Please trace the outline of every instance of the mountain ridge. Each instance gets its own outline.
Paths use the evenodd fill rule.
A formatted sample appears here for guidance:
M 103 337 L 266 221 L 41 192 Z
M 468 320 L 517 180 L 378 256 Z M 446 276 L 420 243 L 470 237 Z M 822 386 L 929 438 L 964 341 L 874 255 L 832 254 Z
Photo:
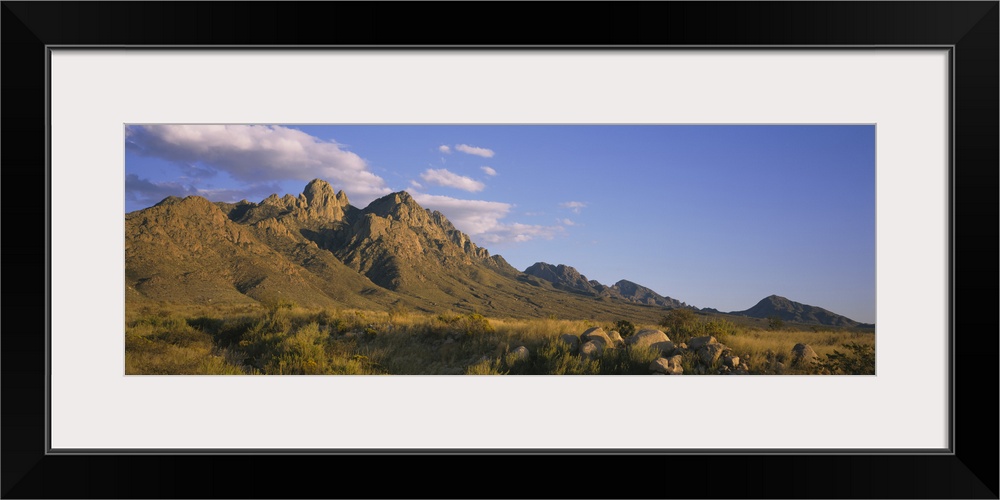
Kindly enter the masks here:
M 256 203 L 245 200 L 236 203 L 212 202 L 199 196 L 168 197 L 151 207 L 125 214 L 126 292 L 130 300 L 153 300 L 182 303 L 291 301 L 309 306 L 379 309 L 402 306 L 428 312 L 454 310 L 515 317 L 626 318 L 655 323 L 668 308 L 696 308 L 623 278 L 610 287 L 589 279 L 570 266 L 538 262 L 521 273 L 504 259 L 475 244 L 440 212 L 424 209 L 405 191 L 389 193 L 360 208 L 352 206 L 343 190 L 335 191 L 327 181 L 313 179 L 298 196 L 273 194 Z M 812 321 L 832 321 L 838 325 L 860 324 L 821 309 L 792 302 L 791 317 Z M 753 308 L 731 314 L 753 315 L 761 312 Z

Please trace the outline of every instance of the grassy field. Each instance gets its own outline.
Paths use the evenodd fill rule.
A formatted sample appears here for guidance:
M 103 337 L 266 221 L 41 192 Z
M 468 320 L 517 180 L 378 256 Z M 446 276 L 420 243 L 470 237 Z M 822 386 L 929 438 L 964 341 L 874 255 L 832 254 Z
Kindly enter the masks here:
M 615 324 L 584 320 L 487 318 L 475 313 L 426 314 L 404 311 L 378 311 L 307 309 L 284 303 L 266 307 L 250 305 L 205 307 L 156 305 L 127 308 L 125 323 L 125 369 L 127 374 L 343 374 L 356 375 L 379 374 L 648 374 L 650 363 L 661 355 L 650 348 L 609 348 L 590 359 L 573 354 L 559 336 L 566 334 L 577 335 L 594 326 L 619 331 Z M 748 320 L 735 322 L 716 316 L 669 314 L 657 324 L 635 324 L 636 331 L 646 328 L 661 329 L 677 344 L 702 335 L 711 335 L 733 350 L 749 374 L 874 374 L 874 331 L 839 330 L 793 325 L 770 329 Z M 819 356 L 820 363 L 807 367 L 791 366 L 792 347 L 799 342 L 809 344 Z M 699 373 L 695 352 L 685 352 L 682 363 L 685 373 Z M 527 356 L 519 351 L 520 345 L 528 349 Z

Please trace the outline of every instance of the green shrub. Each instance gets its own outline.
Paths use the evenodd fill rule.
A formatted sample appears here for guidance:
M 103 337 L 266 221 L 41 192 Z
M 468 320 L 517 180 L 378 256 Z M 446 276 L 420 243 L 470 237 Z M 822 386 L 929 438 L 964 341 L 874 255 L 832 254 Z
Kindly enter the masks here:
M 771 315 L 773 316 L 768 317 L 768 328 L 771 330 L 781 330 L 784 326 L 784 321 L 780 317 L 776 315 Z
M 731 322 L 724 319 L 719 319 L 706 322 L 701 325 L 700 335 L 708 335 L 716 337 L 717 341 L 721 343 L 726 343 L 730 337 L 737 335 L 738 329 L 736 325 Z
M 526 374 L 576 375 L 600 373 L 600 360 L 586 360 L 572 353 L 570 347 L 562 341 L 554 340 L 543 344 L 529 362 L 519 367 Z
M 618 331 L 620 335 L 624 338 L 634 334 L 636 330 L 635 324 L 623 319 L 615 322 L 613 329 Z
M 501 370 L 501 361 L 496 359 L 484 359 L 467 367 L 464 372 L 465 375 L 504 375 L 508 373 Z
M 487 318 L 477 313 L 471 313 L 457 321 L 460 331 L 469 336 L 473 336 L 486 334 L 494 332 L 494 329 Z
M 667 329 L 670 337 L 674 342 L 684 342 L 695 335 L 698 324 L 697 320 L 693 311 L 685 308 L 677 308 L 669 311 L 660 321 L 658 325 Z
M 854 342 L 841 345 L 848 351 L 843 353 L 837 350 L 832 353 L 827 355 L 825 360 L 816 365 L 821 370 L 827 370 L 833 374 L 842 374 L 857 375 L 866 374 L 870 375 L 875 373 L 875 368 L 876 358 L 874 345 L 862 344 Z

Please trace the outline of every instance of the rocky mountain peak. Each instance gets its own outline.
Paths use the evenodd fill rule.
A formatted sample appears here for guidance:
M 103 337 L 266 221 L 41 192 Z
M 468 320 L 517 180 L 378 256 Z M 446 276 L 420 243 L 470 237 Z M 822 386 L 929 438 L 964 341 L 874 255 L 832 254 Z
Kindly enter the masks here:
M 419 225 L 425 223 L 430 217 L 426 210 L 421 207 L 406 190 L 386 195 L 373 201 L 363 210 L 367 213 L 375 214 L 380 217 L 403 221 L 413 225 Z
M 317 178 L 309 182 L 305 187 L 302 194 L 309 203 L 313 203 L 315 200 L 319 199 L 323 201 L 327 201 L 332 199 L 336 199 L 336 195 L 331 185 L 327 182 Z
M 300 217 L 310 221 L 320 219 L 332 221 L 338 221 L 344 218 L 345 209 L 348 205 L 347 196 L 341 191 L 335 193 L 331 185 L 326 181 L 319 179 L 314 179 L 307 184 L 295 205 L 300 211 Z M 289 196 L 285 203 L 291 205 Z

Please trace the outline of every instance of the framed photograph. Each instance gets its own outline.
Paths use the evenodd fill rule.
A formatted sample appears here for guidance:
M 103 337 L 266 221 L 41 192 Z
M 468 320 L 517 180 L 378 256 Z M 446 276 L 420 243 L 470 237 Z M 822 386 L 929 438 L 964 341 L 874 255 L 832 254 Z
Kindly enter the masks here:
M 471 28 L 468 6 L 392 5 L 390 17 L 428 19 L 419 30 L 333 32 L 319 20 L 375 19 L 388 5 L 289 3 L 108 4 L 4 2 L 4 156 L 9 184 L 7 218 L 27 235 L 8 238 L 9 261 L 30 260 L 46 271 L 31 292 L 10 297 L 4 338 L 3 496 L 302 497 L 306 485 L 220 480 L 258 469 L 286 478 L 305 463 L 359 475 L 365 468 L 413 469 L 413 460 L 445 467 L 483 461 L 464 475 L 496 495 L 535 461 L 560 477 L 577 477 L 586 460 L 613 460 L 620 478 L 607 484 L 562 484 L 528 496 L 918 497 L 997 498 L 995 429 L 977 429 L 970 415 L 996 414 L 993 397 L 981 398 L 963 380 L 996 381 L 996 326 L 973 313 L 973 296 L 996 289 L 998 3 L 680 3 L 579 6 L 580 19 L 592 19 L 607 30 L 568 30 L 565 45 L 516 43 L 493 29 Z M 676 336 L 650 347 L 651 358 L 582 353 L 560 365 L 555 334 L 537 332 L 565 320 L 559 312 L 532 323 L 499 325 L 487 307 L 511 316 L 542 305 L 567 311 L 603 304 L 608 309 L 568 328 L 603 327 L 631 346 L 654 329 L 631 333 L 629 319 Z M 754 280 L 793 274 L 803 293 L 852 280 L 865 286 L 838 289 L 841 307 L 777 295 L 728 306 L 721 284 L 739 268 L 758 267 Z M 756 348 L 745 337 L 792 330 L 785 320 L 824 339 L 815 343 L 826 363 L 808 371 L 798 364 L 802 352 L 772 359 L 745 354 Z M 288 322 L 284 338 L 273 337 L 261 326 L 234 327 L 198 308 L 225 298 L 270 310 L 269 322 Z M 329 496 L 451 496 L 454 486 L 420 483 L 333 486 Z M 718 300 L 659 289 L 664 277 L 653 256 L 666 256 L 675 266 L 685 253 L 667 251 L 671 238 L 715 241 L 713 246 L 687 246 L 688 272 L 669 275 Z M 504 349 L 471 364 L 460 335 L 477 327 L 503 336 Z M 601 266 L 616 258 L 599 252 L 600 233 L 634 244 L 650 241 L 663 251 L 628 248 L 608 269 L 649 280 L 617 281 Z M 438 355 L 406 364 L 390 333 L 405 323 Z M 587 279 L 530 253 L 558 250 L 590 264 L 599 279 Z M 705 490 L 675 479 L 707 470 L 730 472 L 733 490 Z M 520 7 L 496 15 L 532 34 L 553 26 L 542 18 L 519 16 Z M 587 218 L 600 202 L 636 193 L 634 208 Z M 696 343 L 714 334 L 730 344 L 703 363 Z M 225 235 L 228 258 L 188 250 L 213 244 L 215 227 Z M 194 236 L 169 248 L 158 235 L 176 229 Z M 365 239 L 402 221 L 419 231 Z M 198 357 L 200 334 L 212 331 L 212 358 Z M 660 357 L 664 372 L 684 369 L 687 377 L 647 376 Z M 697 330 L 669 310 L 703 314 Z M 834 347 L 853 343 L 855 358 L 831 356 Z M 306 335 L 335 338 L 323 354 Z M 607 347 L 590 329 L 579 342 Z M 549 373 L 588 373 L 595 376 L 540 376 Z M 434 33 L 455 29 L 443 44 Z

